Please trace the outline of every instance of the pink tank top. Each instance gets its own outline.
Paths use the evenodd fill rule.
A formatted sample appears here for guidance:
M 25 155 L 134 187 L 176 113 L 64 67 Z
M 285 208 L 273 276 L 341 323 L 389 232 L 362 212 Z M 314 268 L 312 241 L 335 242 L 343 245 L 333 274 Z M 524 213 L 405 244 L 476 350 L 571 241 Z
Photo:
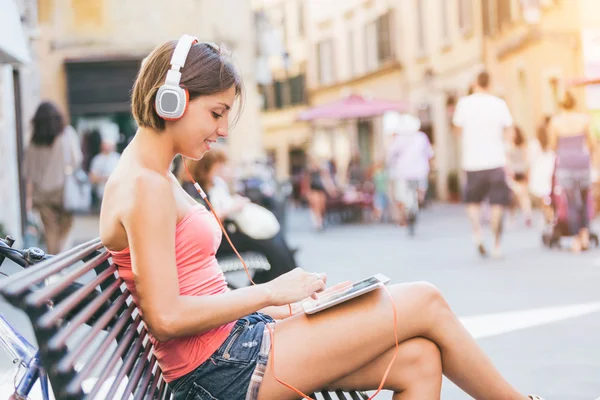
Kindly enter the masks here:
M 177 224 L 176 231 L 176 260 L 180 294 L 187 296 L 208 296 L 222 293 L 228 290 L 225 278 L 217 262 L 215 255 L 221 241 L 221 232 L 217 222 L 209 211 L 205 207 L 198 205 Z M 158 342 L 152 335 L 148 335 L 154 346 L 154 353 L 161 368 L 166 382 L 170 382 L 187 374 L 195 369 L 209 358 L 225 341 L 234 326 L 235 322 L 228 324 L 201 334 L 183 338 L 178 338 L 163 342 Z M 135 302 L 139 305 L 133 278 L 130 250 L 127 248 L 121 251 L 110 252 L 114 262 L 118 267 L 118 273 L 125 283 Z M 158 264 L 153 268 L 161 268 Z

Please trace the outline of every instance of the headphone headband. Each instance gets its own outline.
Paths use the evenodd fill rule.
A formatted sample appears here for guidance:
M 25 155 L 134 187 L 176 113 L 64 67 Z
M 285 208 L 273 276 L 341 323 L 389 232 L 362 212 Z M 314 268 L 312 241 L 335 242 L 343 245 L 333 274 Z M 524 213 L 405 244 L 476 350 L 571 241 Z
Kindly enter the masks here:
M 198 42 L 198 38 L 188 35 L 183 35 L 179 40 L 173 53 L 170 63 L 171 67 L 167 74 L 166 83 L 167 84 L 175 86 L 179 86 L 181 78 L 181 74 L 180 69 L 184 67 L 186 60 L 192 45 Z

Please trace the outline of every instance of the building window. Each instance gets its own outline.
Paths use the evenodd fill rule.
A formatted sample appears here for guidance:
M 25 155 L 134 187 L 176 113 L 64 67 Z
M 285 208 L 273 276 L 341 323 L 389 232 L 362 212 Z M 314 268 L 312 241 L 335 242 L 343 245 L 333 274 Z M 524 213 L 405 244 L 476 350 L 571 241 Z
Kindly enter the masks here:
M 494 0 L 482 0 L 482 15 L 483 29 L 484 35 L 489 36 L 493 35 L 495 32 L 494 25 L 494 20 L 493 16 L 494 12 L 493 4 L 491 2 Z
M 298 18 L 298 33 L 300 37 L 303 37 L 305 33 L 305 21 L 304 4 L 304 0 L 298 0 L 297 6 Z
M 267 85 L 259 85 L 259 91 L 261 95 L 263 100 L 262 104 L 263 110 L 267 110 L 275 108 L 275 101 L 274 84 L 269 84 Z
M 496 0 L 496 26 L 498 30 L 501 30 L 507 26 L 512 21 L 512 17 L 511 2 L 509 1 Z
M 348 39 L 347 43 L 348 49 L 348 65 L 349 77 L 353 77 L 356 73 L 355 62 L 355 36 L 354 31 L 350 30 L 348 33 Z
M 365 30 L 365 44 L 366 66 L 367 71 L 372 71 L 377 69 L 379 65 L 377 51 L 378 53 L 377 32 L 376 22 L 371 22 L 366 25 Z
M 468 34 L 472 31 L 473 25 L 473 0 L 458 0 L 459 12 L 458 16 L 458 20 L 460 32 L 464 35 Z
M 284 81 L 275 81 L 274 84 L 274 92 L 275 108 L 280 109 L 284 107 L 285 101 L 285 86 L 286 82 Z
M 262 109 L 265 110 L 282 109 L 291 106 L 305 103 L 305 74 L 301 74 L 294 77 L 282 80 L 275 81 L 271 84 L 267 85 L 259 85 L 259 92 L 262 98 Z
M 295 77 L 289 79 L 290 95 L 290 99 L 291 105 L 303 104 L 305 101 L 305 78 L 304 73 Z
M 317 59 L 318 71 L 319 83 L 324 85 L 333 83 L 334 79 L 333 39 L 328 39 L 322 41 L 317 44 Z
M 375 23 L 377 35 L 377 58 L 380 63 L 387 61 L 393 57 L 393 45 L 392 38 L 394 37 L 393 32 L 393 22 L 392 18 L 393 14 L 392 11 L 388 11 L 388 12 L 380 16 Z
M 448 0 L 439 0 L 440 4 L 439 5 L 441 23 L 440 25 L 441 43 L 442 47 L 446 47 L 450 45 L 449 21 L 448 8 Z
M 417 48 L 419 56 L 423 56 L 427 51 L 426 46 L 425 25 L 423 5 L 423 0 L 416 0 L 417 21 Z
M 366 25 L 365 30 L 365 50 L 367 71 L 376 70 L 383 63 L 393 58 L 393 41 L 392 43 L 393 34 L 392 27 L 393 23 L 391 10 L 379 17 L 374 21 Z

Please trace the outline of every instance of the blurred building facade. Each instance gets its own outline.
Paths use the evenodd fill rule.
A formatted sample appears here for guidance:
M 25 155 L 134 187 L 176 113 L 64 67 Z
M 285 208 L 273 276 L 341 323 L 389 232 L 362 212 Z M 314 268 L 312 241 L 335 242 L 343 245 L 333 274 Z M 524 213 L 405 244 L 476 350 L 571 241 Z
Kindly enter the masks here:
M 459 97 L 465 95 L 477 74 L 483 69 L 483 41 L 481 15 L 481 1 L 473 0 L 413 0 L 396 2 L 400 10 L 402 31 L 397 34 L 402 43 L 407 99 L 411 105 L 411 112 L 422 120 L 422 130 L 428 134 L 435 150 L 435 166 L 432 175 L 438 197 L 445 200 L 448 195 L 448 187 L 452 185 L 451 180 L 458 178 L 460 169 L 460 139 L 453 134 L 451 121 L 455 105 Z
M 26 221 L 24 183 L 21 170 L 25 137 L 24 133 L 28 130 L 30 120 L 39 99 L 39 85 L 36 55 L 31 50 L 31 45 L 37 36 L 37 19 L 36 15 L 37 5 L 35 0 L 0 0 L 0 169 L 0 230 L 20 241 Z M 21 241 L 18 246 L 24 246 Z
M 337 101 L 349 95 L 354 94 L 373 99 L 403 101 L 407 100 L 406 80 L 403 68 L 403 44 L 398 33 L 401 26 L 399 5 L 402 1 L 368 1 L 356 0 L 341 2 L 321 2 L 317 0 L 308 0 L 309 61 L 307 83 L 311 106 L 318 106 Z M 362 166 L 367 168 L 384 157 L 384 146 L 381 117 L 336 121 L 326 120 L 313 122 L 313 140 L 311 152 L 321 158 L 332 159 L 337 167 L 338 175 L 343 181 L 351 157 L 358 155 Z
M 195 35 L 204 40 L 227 44 L 234 52 L 235 62 L 241 70 L 246 87 L 244 111 L 228 142 L 233 160 L 259 156 L 263 153 L 262 132 L 259 116 L 258 101 L 254 72 L 254 40 L 251 9 L 248 1 L 222 0 L 216 8 L 209 3 L 192 0 L 178 0 L 176 13 L 172 3 L 156 0 L 39 0 L 39 22 L 41 38 L 36 48 L 43 68 L 41 78 L 41 93 L 43 98 L 55 101 L 70 117 L 73 124 L 80 132 L 92 128 L 117 129 L 122 134 L 120 148 L 124 147 L 135 132 L 136 126 L 130 114 L 130 91 L 142 59 L 157 45 L 167 40 L 176 39 L 184 33 Z
M 308 100 L 306 86 L 306 79 L 309 53 L 308 38 L 308 12 L 306 0 L 257 0 L 252 3 L 255 19 L 257 51 L 257 78 L 259 85 L 259 93 L 261 98 L 263 135 L 266 152 L 275 163 L 275 167 L 278 178 L 297 177 L 305 163 L 312 137 L 310 124 L 297 120 L 297 114 L 306 109 Z
M 353 94 L 379 99 L 403 101 L 409 105 L 410 112 L 419 117 L 436 150 L 436 166 L 433 176 L 439 198 L 447 198 L 449 184 L 460 176 L 461 139 L 452 134 L 451 118 L 458 98 L 466 94 L 480 71 L 488 69 L 492 76 L 492 92 L 506 99 L 517 123 L 528 136 L 534 135 L 536 126 L 542 117 L 557 112 L 557 99 L 562 89 L 576 81 L 600 77 L 600 25 L 595 17 L 600 13 L 600 2 L 593 0 L 358 0 L 322 2 L 318 0 L 255 0 L 254 9 L 267 17 L 282 39 L 282 45 L 269 65 L 275 81 L 264 96 L 266 100 L 262 115 L 266 131 L 265 144 L 275 156 L 280 176 L 288 176 L 294 147 L 335 161 L 342 176 L 351 156 L 358 153 L 365 166 L 383 157 L 385 145 L 381 133 L 381 117 L 355 121 L 319 121 L 308 124 L 297 122 L 295 117 L 305 108 L 323 105 Z M 593 112 L 600 136 L 600 88 L 591 86 L 575 92 L 581 107 Z M 288 78 L 304 73 L 305 97 L 298 104 L 290 103 Z M 539 18 L 532 22 L 530 16 L 535 9 L 523 5 L 539 5 Z
M 496 92 L 506 99 L 517 125 L 529 136 L 535 135 L 535 129 L 543 117 L 553 115 L 558 109 L 557 103 L 564 89 L 577 80 L 594 75 L 600 77 L 600 58 L 597 54 L 600 48 L 599 44 L 593 45 L 594 41 L 600 43 L 600 24 L 597 17 L 600 12 L 600 2 L 592 0 L 539 0 L 539 10 L 522 8 L 519 0 L 508 0 L 504 2 L 498 2 L 499 6 L 492 8 L 492 1 L 487 0 L 483 2 L 485 8 L 483 18 L 485 42 L 485 61 L 492 75 Z M 574 89 L 573 91 L 581 108 L 591 110 L 600 109 L 600 100 L 598 89 L 593 90 Z
M 258 0 L 261 11 L 284 17 L 272 18 L 281 26 L 284 33 L 286 49 L 291 56 L 292 64 L 303 65 L 306 76 L 306 102 L 312 107 L 336 101 L 351 94 L 358 94 L 370 98 L 403 102 L 423 121 L 423 129 L 430 137 L 436 150 L 437 173 L 435 179 L 439 196 L 445 198 L 448 175 L 459 167 L 459 142 L 452 136 L 450 124 L 452 108 L 458 96 L 466 93 L 474 77 L 483 67 L 483 42 L 480 1 L 471 0 L 357 0 L 322 2 L 318 0 Z M 385 149 L 380 117 L 345 121 L 319 121 L 309 124 L 294 122 L 297 115 L 307 104 L 302 104 L 300 108 L 289 107 L 283 111 L 263 110 L 263 119 L 267 133 L 265 141 L 267 146 L 276 146 L 292 137 L 300 137 L 304 152 L 334 160 L 342 177 L 352 155 L 359 155 L 363 165 L 368 166 L 384 157 Z M 293 32 L 297 32 L 298 10 L 302 10 L 306 32 L 300 41 Z M 276 160 L 282 176 L 286 174 L 289 157 L 284 156 Z M 276 156 L 286 154 L 283 148 Z

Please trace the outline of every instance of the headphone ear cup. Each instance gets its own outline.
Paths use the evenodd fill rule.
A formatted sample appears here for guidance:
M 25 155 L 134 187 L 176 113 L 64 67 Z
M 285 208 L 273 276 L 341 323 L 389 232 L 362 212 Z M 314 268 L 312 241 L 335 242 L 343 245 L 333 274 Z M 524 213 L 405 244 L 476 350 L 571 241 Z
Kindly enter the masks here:
M 155 101 L 155 109 L 159 117 L 168 121 L 174 121 L 180 119 L 183 115 L 187 106 L 189 95 L 186 90 L 178 86 L 166 85 L 160 87 L 157 93 Z

